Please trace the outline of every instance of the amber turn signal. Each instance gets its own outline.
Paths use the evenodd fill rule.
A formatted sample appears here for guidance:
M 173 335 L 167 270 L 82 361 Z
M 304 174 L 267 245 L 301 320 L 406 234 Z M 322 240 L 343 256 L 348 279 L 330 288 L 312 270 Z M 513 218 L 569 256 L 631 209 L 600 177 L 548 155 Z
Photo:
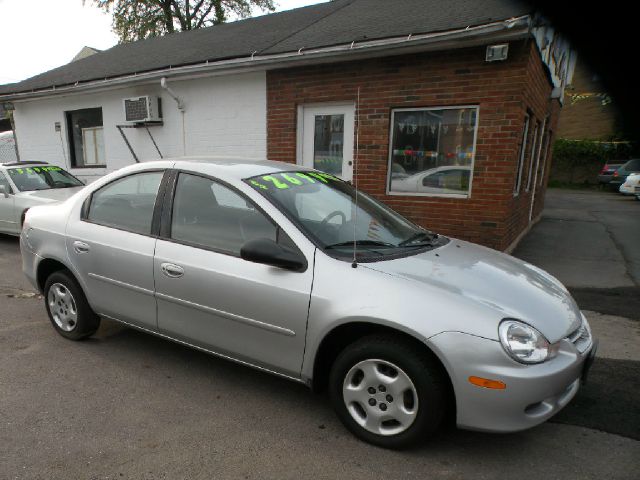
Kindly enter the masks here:
M 483 378 L 474 376 L 470 376 L 468 379 L 470 383 L 477 386 L 492 389 L 506 389 L 506 384 L 500 381 Z

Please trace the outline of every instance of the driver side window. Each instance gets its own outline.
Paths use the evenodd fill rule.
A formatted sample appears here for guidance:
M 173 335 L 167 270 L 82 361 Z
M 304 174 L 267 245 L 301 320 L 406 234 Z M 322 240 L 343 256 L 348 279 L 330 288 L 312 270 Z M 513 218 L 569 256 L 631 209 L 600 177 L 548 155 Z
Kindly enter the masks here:
M 248 241 L 260 238 L 265 238 L 285 243 L 283 231 L 278 235 L 279 229 L 248 199 L 231 188 L 207 178 L 180 172 L 176 187 L 173 205 L 170 238 L 190 245 L 199 246 L 223 253 L 239 256 L 242 246 Z

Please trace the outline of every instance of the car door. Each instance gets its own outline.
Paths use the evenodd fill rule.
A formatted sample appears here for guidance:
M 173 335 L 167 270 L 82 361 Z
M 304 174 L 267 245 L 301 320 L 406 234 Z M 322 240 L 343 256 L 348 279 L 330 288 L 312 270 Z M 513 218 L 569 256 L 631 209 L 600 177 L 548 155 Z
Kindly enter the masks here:
M 304 272 L 295 272 L 242 260 L 240 250 L 245 241 L 266 237 L 297 249 L 283 231 L 252 202 L 237 190 L 210 178 L 183 172 L 177 176 L 172 202 L 170 220 L 164 213 L 161 237 L 157 241 L 154 265 L 158 311 L 158 325 L 160 332 L 225 356 L 298 378 L 303 358 L 308 310 L 313 274 L 313 255 L 307 256 L 308 266 Z
M 0 232 L 7 233 L 17 233 L 19 230 L 17 223 L 15 212 L 15 199 L 12 188 L 4 173 L 0 171 L 0 185 L 4 186 L 5 191 L 7 195 L 3 194 L 0 194 Z
M 82 218 L 69 221 L 67 228 L 67 251 L 74 267 L 83 280 L 88 299 L 94 310 L 99 314 L 149 329 L 156 330 L 156 305 L 154 296 L 153 257 L 156 239 L 152 232 L 153 214 L 164 171 L 147 171 L 123 177 L 107 184 L 94 192 L 83 208 Z

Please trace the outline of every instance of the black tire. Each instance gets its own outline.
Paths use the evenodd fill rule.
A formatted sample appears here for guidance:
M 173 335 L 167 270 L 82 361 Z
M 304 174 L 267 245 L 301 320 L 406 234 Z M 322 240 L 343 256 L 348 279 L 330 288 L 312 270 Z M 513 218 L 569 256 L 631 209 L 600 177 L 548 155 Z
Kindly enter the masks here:
M 338 356 L 332 365 L 329 381 L 329 393 L 333 407 L 342 423 L 357 437 L 367 442 L 384 448 L 395 449 L 407 448 L 425 440 L 436 431 L 445 416 L 447 393 L 447 383 L 440 367 L 435 359 L 431 358 L 429 354 L 410 342 L 400 338 L 382 335 L 372 335 L 361 339 L 345 348 Z M 349 373 L 359 362 L 374 359 L 388 362 L 400 368 L 412 382 L 418 397 L 417 412 L 411 425 L 400 433 L 388 435 L 374 433 L 357 423 L 345 404 L 343 393 L 343 385 Z M 382 401 L 376 406 L 382 410 Z M 363 413 L 368 413 L 362 408 Z
M 94 334 L 100 326 L 100 317 L 94 313 L 87 301 L 86 297 L 77 281 L 71 273 L 67 270 L 61 270 L 53 273 L 46 279 L 44 290 L 44 299 L 46 308 L 50 321 L 57 332 L 62 336 L 68 339 L 75 340 L 82 340 Z M 75 319 L 70 330 L 63 329 L 57 322 L 52 313 L 52 307 L 56 307 L 50 304 L 51 299 L 50 295 L 51 287 L 57 285 L 61 285 L 65 287 L 70 294 L 71 298 L 67 305 L 75 307 Z

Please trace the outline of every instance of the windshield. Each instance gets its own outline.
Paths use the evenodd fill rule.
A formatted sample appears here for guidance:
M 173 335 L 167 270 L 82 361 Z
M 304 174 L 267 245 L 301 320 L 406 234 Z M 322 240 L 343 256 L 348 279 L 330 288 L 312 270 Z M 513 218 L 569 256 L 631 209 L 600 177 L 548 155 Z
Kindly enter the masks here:
M 12 180 L 19 191 L 28 191 L 43 190 L 75 187 L 85 185 L 72 175 L 61 168 L 56 166 L 46 166 L 36 166 L 11 168 L 7 170 Z
M 353 256 L 354 238 L 359 256 L 382 256 L 399 254 L 421 247 L 433 246 L 438 236 L 413 224 L 392 210 L 362 192 L 358 192 L 357 205 L 356 209 L 356 190 L 349 184 L 331 175 L 318 172 L 301 171 L 278 173 L 250 178 L 244 181 L 265 196 L 299 226 L 319 247 L 338 256 Z

